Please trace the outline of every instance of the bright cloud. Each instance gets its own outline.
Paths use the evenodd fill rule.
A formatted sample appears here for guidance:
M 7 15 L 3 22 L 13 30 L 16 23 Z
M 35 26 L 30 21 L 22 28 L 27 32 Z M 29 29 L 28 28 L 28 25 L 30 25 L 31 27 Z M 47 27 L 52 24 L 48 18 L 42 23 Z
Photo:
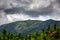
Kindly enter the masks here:
M 11 15 L 7 15 L 8 20 L 14 22 L 12 21 L 23 20 L 28 20 L 29 18 L 29 16 L 28 15 L 16 14 L 11 14 L 13 15 L 9 14 Z

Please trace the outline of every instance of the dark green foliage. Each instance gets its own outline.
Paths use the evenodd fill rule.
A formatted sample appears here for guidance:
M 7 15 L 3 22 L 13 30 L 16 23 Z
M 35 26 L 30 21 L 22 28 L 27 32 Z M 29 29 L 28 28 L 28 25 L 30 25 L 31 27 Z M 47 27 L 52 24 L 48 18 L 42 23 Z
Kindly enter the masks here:
M 28 34 L 26 36 L 22 36 L 20 32 L 17 36 L 16 34 L 8 33 L 4 28 L 2 32 L 2 35 L 0 35 L 0 40 L 60 40 L 60 28 L 56 28 L 56 24 L 54 24 L 54 28 L 50 28 L 50 26 L 49 25 L 47 31 L 44 30 L 43 28 L 41 33 L 35 32 L 33 34 Z M 50 30 L 51 29 L 51 30 Z M 51 32 L 50 31 L 51 31 Z
M 48 27 L 47 31 L 50 31 L 50 25 L 48 25 Z
M 42 29 L 42 33 L 44 33 L 44 29 Z
M 56 32 L 56 22 L 54 25 L 54 29 Z
M 21 38 L 21 33 L 19 33 L 18 37 Z
M 5 36 L 7 31 L 5 29 L 4 28 L 2 32 Z
M 43 40 L 47 40 L 45 36 L 44 35 Z

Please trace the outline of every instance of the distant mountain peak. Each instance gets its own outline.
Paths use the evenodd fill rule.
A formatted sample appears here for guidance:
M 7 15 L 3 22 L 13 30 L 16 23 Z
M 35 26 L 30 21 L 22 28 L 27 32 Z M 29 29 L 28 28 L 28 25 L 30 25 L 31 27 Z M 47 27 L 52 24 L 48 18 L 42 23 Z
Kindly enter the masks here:
M 50 20 L 46 20 L 49 21 L 56 21 L 52 19 L 48 19 Z

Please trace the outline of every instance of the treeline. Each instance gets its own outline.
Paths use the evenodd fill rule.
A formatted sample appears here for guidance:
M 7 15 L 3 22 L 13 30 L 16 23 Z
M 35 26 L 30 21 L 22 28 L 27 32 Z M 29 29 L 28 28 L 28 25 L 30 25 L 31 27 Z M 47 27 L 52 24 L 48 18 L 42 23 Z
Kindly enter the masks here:
M 51 27 L 49 25 L 46 32 L 43 28 L 41 33 L 36 32 L 32 34 L 28 34 L 25 36 L 21 36 L 21 33 L 20 33 L 17 35 L 10 33 L 9 33 L 4 29 L 2 30 L 2 34 L 0 34 L 0 40 L 60 40 L 60 28 L 56 26 L 56 25 L 55 23 L 53 28 L 49 28 Z

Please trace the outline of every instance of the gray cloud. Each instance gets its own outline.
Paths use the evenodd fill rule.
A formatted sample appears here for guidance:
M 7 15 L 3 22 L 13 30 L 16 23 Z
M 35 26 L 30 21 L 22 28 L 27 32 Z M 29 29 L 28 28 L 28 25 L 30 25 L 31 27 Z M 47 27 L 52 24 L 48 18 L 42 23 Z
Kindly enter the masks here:
M 50 4 L 50 2 L 48 0 L 13 0 L 13 1 L 12 0 L 9 1 L 9 0 L 6 0 L 4 1 L 4 0 L 1 0 L 2 4 L 0 9 L 4 9 L 5 12 L 6 12 L 6 14 L 12 14 L 12 13 L 20 13 L 20 12 L 23 12 L 23 13 L 31 16 L 33 15 L 33 16 L 36 16 L 36 15 L 39 16 L 39 15 L 49 15 L 53 13 L 53 7 L 52 7 L 52 4 Z M 43 3 L 42 5 L 41 3 Z M 40 4 L 38 5 L 38 4 Z M 59 1 L 59 0 L 58 0 Z M 41 3 L 40 2 L 41 2 Z M 36 5 L 35 4 L 36 4 Z M 31 6 L 32 5 L 32 6 Z M 29 7 L 30 6 L 30 7 Z M 32 8 L 31 8 L 32 7 Z
M 7 14 L 15 14 L 18 13 L 19 15 L 22 12 L 22 13 L 33 17 L 38 17 L 39 15 L 52 15 L 52 12 L 53 12 L 53 8 L 52 8 L 52 5 L 50 3 L 48 3 L 49 1 L 48 0 L 45 1 L 45 0 L 43 0 L 43 2 L 40 3 L 40 1 L 42 1 L 42 0 L 39 1 L 39 0 L 36 0 L 34 1 L 34 0 L 18 0 L 18 1 L 16 1 L 17 4 L 19 4 L 18 7 L 8 9 L 4 10 Z M 43 3 L 42 5 L 40 4 Z M 48 2 L 46 3 L 46 1 Z M 37 2 L 36 1 L 37 1 Z M 43 3 L 44 2 L 44 3 Z M 44 3 L 45 3 L 45 4 Z M 36 5 L 35 4 L 36 4 Z
M 51 6 L 49 6 L 47 7 L 37 11 L 32 10 L 28 11 L 22 8 L 17 8 L 7 9 L 4 11 L 8 14 L 14 14 L 18 13 L 18 14 L 22 13 L 33 17 L 36 17 L 40 15 L 52 15 L 53 10 Z
M 41 18 L 41 20 L 50 19 L 54 19 L 59 20 L 60 18 L 59 14 L 60 16 L 60 0 L 0 0 L 0 18 L 2 22 L 0 22 L 0 24 L 3 23 L 1 24 L 6 23 L 6 21 L 8 20 L 7 24 L 9 22 L 11 22 L 9 20 L 14 21 L 18 19 L 18 20 L 23 19 L 21 20 L 28 19 L 30 18 L 31 19 L 36 19 L 40 20 Z M 1 11 L 2 11 L 2 12 L 1 13 Z M 17 14 L 17 15 L 16 16 L 16 14 Z M 2 15 L 3 15 L 3 16 L 2 17 Z M 24 17 L 25 17 L 25 18 L 24 19 Z M 3 21 L 3 19 L 4 19 L 4 20 Z
M 56 0 L 57 3 L 60 3 L 60 0 Z

